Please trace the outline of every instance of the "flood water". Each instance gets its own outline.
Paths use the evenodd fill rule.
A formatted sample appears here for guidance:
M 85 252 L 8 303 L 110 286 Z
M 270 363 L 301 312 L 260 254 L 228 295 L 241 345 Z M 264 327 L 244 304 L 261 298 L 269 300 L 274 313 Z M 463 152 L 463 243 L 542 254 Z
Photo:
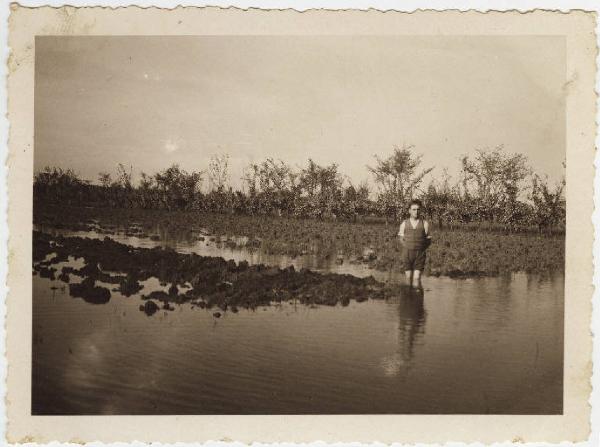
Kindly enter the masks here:
M 139 311 L 140 295 L 125 297 L 114 291 L 108 303 L 99 305 L 71 297 L 65 283 L 33 276 L 33 341 L 32 414 L 385 414 L 419 413 L 424 414 L 558 414 L 562 412 L 564 276 L 546 278 L 515 274 L 506 277 L 459 280 L 425 277 L 423 296 L 410 291 L 386 301 L 351 302 L 347 307 L 310 306 L 288 303 L 224 314 L 222 318 L 214 319 L 212 311 L 183 303 L 171 312 L 162 310 L 150 317 Z M 120 242 L 142 247 L 169 246 L 181 251 L 267 264 L 376 277 L 386 281 L 402 281 L 401 272 L 378 272 L 363 265 L 311 257 L 290 258 L 223 246 L 214 242 L 164 236 L 159 242 L 118 233 L 110 236 Z M 61 231 L 61 234 L 105 238 L 105 234 Z M 151 278 L 141 293 L 163 288 Z

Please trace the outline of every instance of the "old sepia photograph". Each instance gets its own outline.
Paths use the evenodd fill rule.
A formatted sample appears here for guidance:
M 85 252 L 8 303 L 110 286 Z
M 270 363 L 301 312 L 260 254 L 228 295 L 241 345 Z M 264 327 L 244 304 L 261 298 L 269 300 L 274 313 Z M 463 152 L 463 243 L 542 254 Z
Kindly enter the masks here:
M 561 415 L 563 408 L 566 200 L 566 42 L 564 36 L 232 36 L 38 36 L 35 40 L 31 415 L 190 415 L 437 414 Z
M 306 11 L 222 8 L 25 8 L 13 3 L 9 22 L 8 101 L 8 293 L 6 302 L 7 438 L 12 443 L 160 442 L 325 443 L 577 442 L 589 439 L 592 362 L 593 214 L 596 54 L 595 15 L 583 11 L 481 12 Z
M 479 12 L 439 11 L 279 10 L 227 8 L 138 8 L 22 7 L 13 3 L 9 20 L 8 101 L 8 272 L 6 308 L 6 437 L 10 443 L 181 443 L 472 443 L 579 442 L 590 439 L 594 228 L 592 222 L 596 120 L 596 15 L 583 11 Z

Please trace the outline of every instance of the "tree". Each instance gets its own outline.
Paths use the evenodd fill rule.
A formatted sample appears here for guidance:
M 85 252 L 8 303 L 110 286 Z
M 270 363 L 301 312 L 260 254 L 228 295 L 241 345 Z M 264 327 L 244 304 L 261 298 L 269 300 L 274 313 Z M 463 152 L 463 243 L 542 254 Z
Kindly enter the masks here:
M 447 168 L 444 168 L 441 182 L 436 181 L 435 179 L 430 182 L 426 191 L 422 198 L 424 199 L 426 205 L 426 209 L 431 218 L 437 220 L 438 228 L 443 228 L 444 223 L 449 223 L 451 227 L 460 219 L 461 203 L 459 189 L 459 185 L 453 185 L 451 181 L 451 177 L 448 173 Z
M 369 200 L 370 190 L 369 185 L 365 182 L 363 182 L 357 186 L 355 186 L 349 181 L 350 185 L 344 188 L 342 201 L 341 212 L 344 216 L 353 218 L 355 221 L 359 215 L 363 215 L 367 213 L 369 209 Z
M 380 193 L 378 197 L 378 204 L 381 210 L 386 216 L 391 215 L 398 219 L 404 211 L 409 202 L 414 196 L 425 176 L 433 170 L 433 167 L 419 170 L 422 160 L 422 155 L 417 155 L 413 154 L 414 146 L 405 146 L 401 147 L 395 146 L 392 156 L 382 159 L 375 155 L 376 163 L 375 167 L 367 166 L 368 170 L 372 173 L 376 182 L 380 188 Z
M 336 163 L 326 166 L 320 166 L 311 159 L 309 159 L 307 167 L 301 170 L 299 178 L 298 188 L 303 198 L 304 206 L 298 210 L 299 214 L 315 217 L 328 218 L 335 216 L 338 211 L 338 207 L 341 200 L 343 179 L 338 172 L 338 167 Z
M 517 200 L 522 188 L 522 183 L 532 171 L 527 165 L 527 158 L 521 154 L 511 154 L 503 152 L 503 146 L 497 146 L 493 151 L 477 149 L 474 159 L 464 154 L 461 158 L 464 195 L 475 198 L 475 209 L 471 210 L 477 220 L 495 221 L 512 214 L 518 206 Z
M 149 175 L 142 171 L 139 185 L 137 193 L 139 206 L 143 208 L 150 208 L 159 206 L 158 196 L 157 191 L 156 185 L 154 177 Z
M 110 173 L 104 172 L 100 172 L 99 175 L 98 179 L 103 188 L 108 189 L 110 186 L 112 182 L 112 178 Z
M 42 170 L 34 175 L 34 198 L 40 199 L 64 205 L 68 205 L 82 202 L 83 193 L 87 190 L 89 183 L 87 180 L 83 180 L 71 169 L 63 170 L 62 168 L 50 167 L 46 167 Z
M 281 160 L 276 161 L 272 158 L 268 158 L 260 164 L 255 163 L 251 163 L 245 170 L 243 179 L 248 188 L 249 195 L 256 203 L 256 210 L 261 213 L 276 212 L 279 214 L 283 212 L 290 213 L 294 205 L 296 188 L 298 181 L 298 175 L 291 167 Z
M 546 232 L 552 228 L 565 223 L 566 215 L 566 210 L 563 192 L 565 185 L 564 179 L 555 184 L 553 188 L 549 187 L 547 178 L 543 179 L 537 175 L 532 176 L 532 188 L 530 198 L 533 204 L 533 224 L 537 226 L 539 232 Z
M 229 154 L 222 154 L 220 155 L 213 155 L 210 159 L 208 169 L 208 175 L 210 191 L 223 191 L 227 185 L 229 180 Z
M 132 166 L 130 166 L 128 172 L 123 164 L 119 163 L 117 167 L 117 182 L 116 180 L 117 185 L 123 188 L 128 190 L 132 189 Z
M 189 209 L 195 201 L 195 197 L 199 189 L 202 179 L 202 172 L 192 172 L 188 174 L 186 171 L 180 169 L 178 164 L 174 164 L 165 170 L 155 174 L 154 179 L 156 183 L 156 187 L 160 194 L 161 201 L 166 208 L 170 209 L 174 208 L 183 209 Z

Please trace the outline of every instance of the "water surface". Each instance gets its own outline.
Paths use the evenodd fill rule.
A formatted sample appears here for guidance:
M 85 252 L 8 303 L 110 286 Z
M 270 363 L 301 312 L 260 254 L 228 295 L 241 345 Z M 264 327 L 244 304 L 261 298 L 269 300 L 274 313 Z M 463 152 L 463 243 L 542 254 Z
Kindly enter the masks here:
M 33 276 L 33 340 L 32 413 L 37 414 L 295 414 L 418 413 L 441 414 L 474 413 L 518 414 L 554 414 L 562 412 L 563 312 L 564 277 L 545 278 L 516 274 L 506 277 L 457 280 L 446 278 L 426 278 L 424 295 L 406 292 L 386 301 L 351 302 L 348 307 L 312 307 L 287 303 L 213 317 L 213 311 L 183 304 L 171 312 L 162 310 L 150 317 L 137 309 L 142 302 L 138 294 L 127 298 L 114 291 L 109 302 L 98 306 L 70 296 L 64 283 Z M 380 280 L 400 281 L 400 272 L 377 272 L 364 266 L 305 256 L 296 258 L 266 255 L 257 250 L 233 249 L 211 243 L 164 237 L 159 241 L 116 234 L 110 237 L 127 244 L 148 247 L 157 245 L 170 246 L 180 251 L 282 266 L 287 265 L 366 276 L 372 274 Z M 163 287 L 152 279 L 146 282 L 142 294 Z M 65 234 L 104 238 L 102 233 L 71 233 L 60 230 Z

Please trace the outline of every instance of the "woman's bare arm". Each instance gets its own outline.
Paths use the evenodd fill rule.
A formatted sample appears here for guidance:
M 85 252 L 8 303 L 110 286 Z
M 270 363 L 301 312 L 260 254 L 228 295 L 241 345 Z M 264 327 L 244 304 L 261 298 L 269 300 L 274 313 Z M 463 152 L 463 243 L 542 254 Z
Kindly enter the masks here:
M 426 237 L 426 249 L 431 244 L 432 240 L 432 238 L 429 230 L 429 226 L 428 222 L 424 220 L 424 229 Z
M 399 231 L 397 236 L 399 237 L 401 242 L 404 243 L 404 236 L 405 222 L 403 221 L 400 226 Z

